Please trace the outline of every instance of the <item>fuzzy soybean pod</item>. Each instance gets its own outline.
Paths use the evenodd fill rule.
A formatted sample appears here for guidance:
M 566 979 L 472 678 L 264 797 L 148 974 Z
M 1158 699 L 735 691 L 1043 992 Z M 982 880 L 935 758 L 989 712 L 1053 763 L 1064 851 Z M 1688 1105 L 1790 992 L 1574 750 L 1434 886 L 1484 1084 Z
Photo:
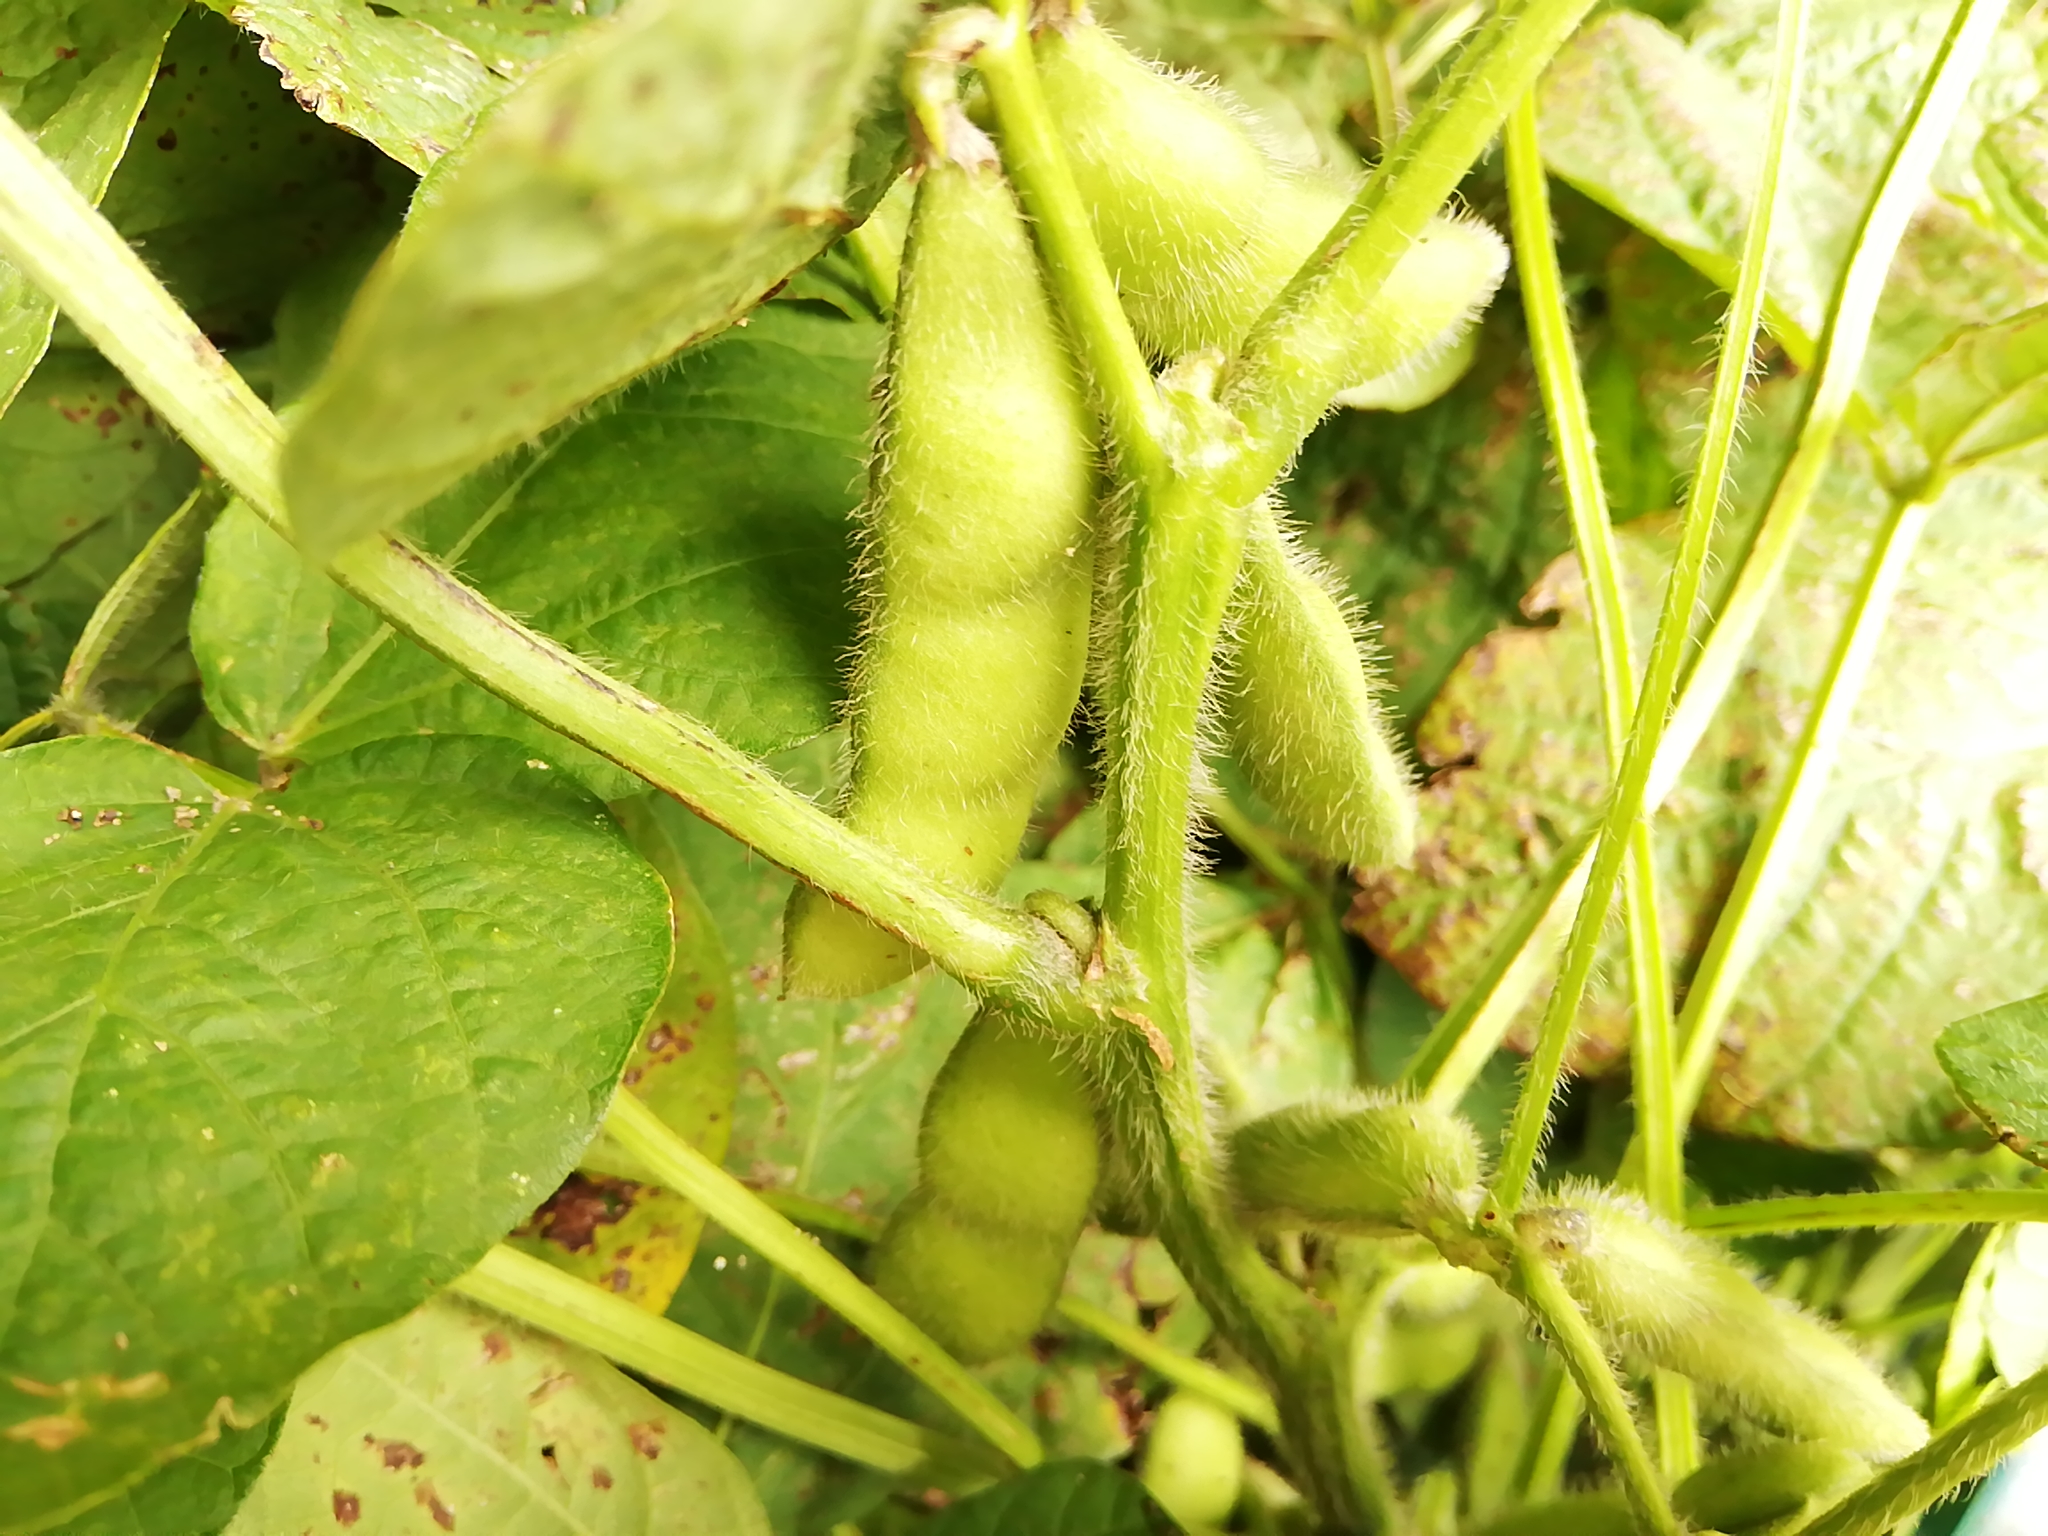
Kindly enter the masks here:
M 1643 1363 L 1683 1374 L 1734 1408 L 1797 1439 L 1837 1446 L 1873 1461 L 1892 1461 L 1918 1448 L 1928 1437 L 1927 1425 L 1850 1345 L 1813 1316 L 1765 1294 L 1716 1245 L 1658 1219 L 1639 1199 L 1607 1187 L 1573 1184 L 1554 1192 L 1545 1205 L 1524 1210 L 1515 1219 L 1518 1240 L 1534 1244 L 1597 1329 L 1613 1344 Z
M 985 140 L 963 123 L 956 138 L 974 164 L 945 160 L 923 171 L 910 224 L 884 392 L 883 422 L 865 513 L 866 547 L 861 569 L 864 622 L 850 708 L 852 770 L 841 813 L 850 826 L 891 846 L 935 875 L 991 890 L 1012 864 L 1043 771 L 1071 721 L 1085 670 L 1092 574 L 1091 519 L 1097 492 L 1093 416 L 1042 279 L 1022 213 Z M 785 984 L 796 995 L 858 996 L 906 976 L 924 959 L 911 945 L 811 888 L 799 886 L 786 913 Z
M 986 1010 L 975 1019 L 951 1053 L 927 1097 L 919 1135 L 919 1185 L 893 1215 L 873 1254 L 874 1288 L 959 1358 L 974 1364 L 1011 1352 L 1029 1341 L 1055 1299 L 1095 1193 L 1101 1165 L 1100 1133 L 1087 1077 L 1068 1049 L 1046 1035 L 1019 1028 L 1003 1014 Z
M 1870 1477 L 1870 1464 L 1840 1447 L 1819 1443 L 1790 1441 L 1737 1450 L 1712 1459 L 1684 1479 L 1672 1490 L 1672 1508 L 1694 1528 L 1716 1530 L 1736 1536 L 1771 1530 L 1825 1507 Z
M 1302 264 L 1317 251 L 1348 207 L 1355 189 L 1346 178 L 1288 163 L 1272 149 L 1256 120 L 1221 93 L 1141 61 L 1100 26 L 1074 19 L 1045 31 L 1035 48 L 1043 86 L 1105 257 L 1138 338 L 1168 359 L 1210 346 L 1233 352 Z M 1506 248 L 1492 229 L 1473 221 L 1439 217 L 1394 272 L 1383 293 L 1356 322 L 1357 386 L 1427 371 L 1493 294 L 1505 273 Z M 1411 405 L 1420 400 L 1387 382 L 1384 395 Z
M 1235 1416 L 1220 1405 L 1196 1392 L 1182 1391 L 1170 1395 L 1154 1413 L 1140 1460 L 1140 1477 L 1148 1491 L 1184 1530 L 1201 1533 L 1219 1529 L 1236 1505 L 1243 1487 L 1246 1459 L 1241 1429 Z
M 1233 596 L 1226 667 L 1221 688 L 1222 714 L 1231 748 L 1247 779 L 1289 832 L 1328 858 L 1367 868 L 1403 866 L 1413 857 L 1419 816 L 1413 773 L 1383 713 L 1350 605 L 1326 570 L 1296 546 L 1264 503 L 1247 526 L 1243 575 Z
M 1477 1134 L 1466 1121 L 1416 1100 L 1363 1092 L 1295 1104 L 1238 1125 L 1229 1138 L 1229 1177 L 1237 1203 L 1248 1218 L 1264 1226 L 1316 1227 L 1370 1234 L 1429 1229 L 1446 1221 L 1457 1225 L 1478 1197 L 1482 1162 Z

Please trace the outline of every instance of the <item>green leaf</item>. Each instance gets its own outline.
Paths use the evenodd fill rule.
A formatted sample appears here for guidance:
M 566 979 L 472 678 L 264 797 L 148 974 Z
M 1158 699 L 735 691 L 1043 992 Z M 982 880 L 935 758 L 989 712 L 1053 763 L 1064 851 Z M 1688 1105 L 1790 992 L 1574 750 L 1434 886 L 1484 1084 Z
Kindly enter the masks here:
M 392 159 L 420 173 L 468 136 L 477 118 L 538 60 L 594 15 L 608 14 L 613 4 L 541 6 L 490 0 L 458 5 L 442 0 L 403 0 L 394 6 L 362 0 L 205 0 L 255 36 L 288 90 L 319 117 L 371 142 Z
M 91 201 L 98 202 L 123 153 L 154 76 L 165 37 L 183 8 L 177 0 L 11 0 L 0 14 L 0 105 Z M 55 314 L 54 304 L 4 261 L 0 261 L 0 410 L 4 410 L 46 351 Z
M 295 525 L 314 552 L 328 552 L 389 522 L 695 340 L 723 328 L 854 221 L 845 200 L 879 197 L 884 185 L 848 188 L 856 121 L 907 7 L 901 0 L 777 1 L 712 8 L 686 0 L 652 0 L 588 31 L 532 73 L 424 197 L 387 261 L 371 274 L 289 440 L 281 470 Z
M 1616 11 L 1580 32 L 1546 75 L 1541 101 L 1545 158 L 1553 173 L 1662 242 L 1719 285 L 1731 287 L 1767 115 L 1766 100 L 1721 65 L 1642 16 Z M 1924 205 L 1901 246 L 1874 333 L 1863 386 L 1881 399 L 1959 324 L 1989 321 L 2048 298 L 2048 272 L 1984 231 L 1963 209 L 1936 195 Z M 1835 168 L 1804 147 L 1789 155 L 1781 173 L 1800 220 L 1778 237 L 1767 293 L 1767 319 L 1774 335 L 1798 361 L 1810 360 L 1828 299 L 1860 220 L 1866 175 L 1862 162 Z M 1840 83 L 1854 93 L 1844 112 L 1896 121 L 1919 77 L 1905 76 L 1898 94 L 1867 95 L 1868 82 L 1845 66 Z M 1817 87 L 1811 112 L 1825 117 L 1832 99 Z M 1769 34 L 1750 32 L 1748 48 L 1769 51 Z M 1869 143 L 1890 143 L 1887 128 Z
M 463 575 L 498 603 L 671 706 L 704 720 L 745 751 L 773 753 L 829 725 L 852 628 L 845 595 L 870 416 L 867 394 L 881 329 L 772 306 L 667 373 L 641 383 L 544 445 L 477 474 L 422 513 L 419 530 L 428 546 L 459 560 Z M 245 510 L 231 507 L 212 533 L 193 623 L 193 644 L 215 715 L 270 758 L 315 760 L 367 740 L 424 730 L 490 732 L 522 741 L 613 797 L 634 791 L 639 782 L 541 727 L 395 636 Z
M 654 807 L 657 796 L 645 793 L 612 807 L 635 847 L 662 876 L 670 891 L 674 953 L 666 986 L 638 1039 L 621 1080 L 663 1122 L 715 1162 L 724 1159 L 739 1075 L 730 965 L 715 924 Z M 634 1168 L 602 1131 L 584 1154 L 581 1165 L 510 1240 L 512 1245 L 661 1315 L 687 1272 L 706 1219 L 700 1208 L 674 1190 L 633 1181 Z
M 2048 1069 L 2048 996 L 2029 997 L 1959 1019 L 1942 1030 L 1935 1044 L 1936 1055 L 1955 1092 L 2000 1142 L 2029 1161 L 2048 1167 Z
M 48 354 L 15 404 L 0 419 L 0 588 L 5 588 L 5 618 L 0 620 L 0 728 L 41 707 L 57 692 L 67 658 L 101 597 L 190 490 L 198 470 L 191 453 L 160 424 L 155 414 L 96 353 L 58 350 Z
M 389 1327 L 345 1345 L 309 1371 L 294 1391 L 284 1430 L 267 1468 L 227 1531 L 229 1536 L 278 1536 L 281 1532 L 348 1527 L 359 1536 L 434 1536 L 469 1529 L 537 1536 L 767 1536 L 768 1524 L 739 1464 L 712 1434 L 585 1349 L 549 1337 L 462 1301 L 444 1296 Z
M 1927 1056 L 1940 1027 L 1969 1011 L 2048 989 L 2048 716 L 2026 679 L 2048 661 L 2047 493 L 2039 481 L 1991 468 L 1951 481 L 1904 584 L 1838 768 L 1758 962 L 1737 998 L 1700 1117 L 1706 1127 L 1841 1150 L 1954 1139 L 1956 1109 Z M 1608 779 L 1593 691 L 1591 638 L 1573 564 L 1562 561 L 1532 598 L 1531 610 L 1557 613 L 1555 629 L 1498 631 L 1465 659 L 1417 736 L 1424 763 L 1445 768 L 1424 798 L 1425 829 L 1415 871 L 1374 878 L 1353 910 L 1353 924 L 1433 1003 L 1455 998 L 1535 876 L 1595 816 Z M 1663 932 L 1674 977 L 1688 975 L 1797 729 L 1883 501 L 1854 458 L 1829 476 L 1750 664 L 1657 821 Z M 1610 933 L 1606 981 L 1590 993 L 1574 1052 L 1580 1070 L 1601 1071 L 1626 1049 L 1628 1013 L 1618 928 Z M 1617 539 L 1635 621 L 1646 629 L 1667 560 L 1668 524 L 1632 524 Z
M 195 10 L 173 31 L 129 153 L 107 188 L 101 211 L 141 252 L 183 307 L 220 346 L 249 345 L 268 336 L 272 313 L 293 274 L 371 227 L 387 238 L 397 229 L 413 180 L 362 140 L 314 120 L 279 84 L 277 73 L 229 21 Z
M 217 1440 L 163 1465 L 143 1480 L 77 1518 L 47 1529 L 43 1536 L 216 1536 L 228 1523 L 260 1473 L 283 1425 L 285 1410 L 281 1408 L 249 1428 L 225 1427 Z
M 1116 1468 L 1089 1461 L 1053 1461 L 957 1503 L 922 1527 L 927 1536 L 1169 1536 L 1180 1528 L 1152 1500 L 1135 1477 Z
M 1898 411 L 1935 468 L 1960 469 L 2032 448 L 2048 433 L 2048 307 L 2026 311 L 1996 324 L 1964 329 L 1916 371 L 1899 392 Z
M 1976 148 L 1975 167 L 1997 222 L 2039 260 L 2048 260 L 2048 92 L 1988 128 Z
M 229 1423 L 267 1412 L 297 1373 L 332 1345 L 401 1314 L 469 1265 L 563 1176 L 594 1129 L 667 966 L 666 895 L 596 802 L 500 741 L 415 739 L 372 747 L 306 773 L 283 795 L 220 793 L 185 760 L 129 739 L 72 738 L 0 756 L 0 968 L 10 979 L 0 1005 L 0 1483 L 10 1494 L 0 1531 L 22 1532 L 105 1497 Z

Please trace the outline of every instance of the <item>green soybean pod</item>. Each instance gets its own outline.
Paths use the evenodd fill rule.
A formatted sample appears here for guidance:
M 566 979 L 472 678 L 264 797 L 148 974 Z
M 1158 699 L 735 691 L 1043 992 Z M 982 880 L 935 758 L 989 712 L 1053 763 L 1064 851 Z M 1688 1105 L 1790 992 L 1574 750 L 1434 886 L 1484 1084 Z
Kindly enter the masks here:
M 1872 1461 L 1893 1461 L 1926 1443 L 1928 1427 L 1851 1345 L 1809 1314 L 1763 1293 L 1714 1243 L 1664 1222 L 1633 1196 L 1602 1186 L 1571 1184 L 1554 1193 L 1549 1205 L 1525 1210 L 1515 1218 L 1520 1239 L 1536 1243 L 1597 1329 L 1616 1345 L 1650 1365 L 1680 1373 L 1744 1413 L 1797 1439 L 1833 1444 Z
M 1246 1459 L 1241 1429 L 1235 1416 L 1213 1400 L 1191 1391 L 1178 1391 L 1167 1397 L 1153 1415 L 1139 1463 L 1140 1479 L 1154 1498 L 1186 1531 L 1207 1533 L 1221 1526 L 1236 1505 L 1243 1487 Z
M 1097 488 L 1092 413 L 1042 280 L 1022 213 L 984 138 L 963 122 L 953 137 L 961 160 L 943 160 L 922 171 L 907 240 L 886 380 L 882 431 L 871 474 L 862 575 L 864 622 L 850 705 L 852 765 L 842 818 L 940 877 L 991 890 L 1012 863 L 1044 768 L 1070 723 L 1085 669 L 1092 575 L 1091 521 Z M 785 986 L 796 995 L 859 996 L 908 975 L 924 958 L 906 942 L 809 887 L 797 888 L 785 918 Z
M 1831 1503 L 1870 1477 L 1869 1463 L 1836 1446 L 1820 1443 L 1790 1441 L 1733 1451 L 1712 1459 L 1681 1481 L 1672 1491 L 1673 1510 L 1694 1527 L 1742 1536 Z
M 1476 1202 L 1482 1174 L 1478 1136 L 1468 1122 L 1416 1100 L 1359 1091 L 1351 1095 L 1300 1102 L 1241 1124 L 1231 1132 L 1228 1144 L 1230 1184 L 1238 1204 L 1250 1219 L 1272 1226 L 1310 1226 L 1366 1233 L 1427 1230 L 1440 1220 L 1455 1219 Z
M 969 1025 L 928 1094 L 919 1132 L 919 1185 L 892 1217 L 872 1257 L 875 1289 L 958 1357 L 976 1363 L 1013 1351 L 1028 1341 L 1053 1302 L 1094 1197 L 1101 1170 L 1101 1138 L 1087 1074 L 1058 1041 L 1015 1025 L 1006 1015 L 986 1010 Z
M 1141 343 L 1170 358 L 1210 346 L 1233 352 L 1303 263 L 1318 250 L 1349 205 L 1355 188 L 1344 178 L 1287 163 L 1271 150 L 1257 121 L 1221 93 L 1162 71 L 1131 54 L 1108 31 L 1079 19 L 1046 30 L 1036 45 L 1041 80 L 1106 260 Z M 1475 222 L 1440 216 L 1396 270 L 1379 299 L 1357 321 L 1358 387 L 1408 369 L 1446 349 L 1496 290 L 1505 272 L 1506 250 L 1497 233 Z
M 1226 667 L 1221 688 L 1222 715 L 1231 748 L 1248 781 L 1288 831 L 1330 859 L 1370 868 L 1405 865 L 1413 855 L 1419 818 L 1413 772 L 1384 717 L 1348 599 L 1339 595 L 1335 579 L 1293 544 L 1264 503 L 1249 521 L 1239 585 L 1233 597 Z

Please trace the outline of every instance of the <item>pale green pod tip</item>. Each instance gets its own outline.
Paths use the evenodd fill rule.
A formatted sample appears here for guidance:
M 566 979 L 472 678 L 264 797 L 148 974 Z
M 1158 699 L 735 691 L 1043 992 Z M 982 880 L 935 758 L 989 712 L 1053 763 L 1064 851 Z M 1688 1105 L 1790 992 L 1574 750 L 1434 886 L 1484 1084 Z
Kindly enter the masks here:
M 1736 1409 L 1797 1439 L 1832 1444 L 1874 1461 L 1893 1461 L 1926 1443 L 1928 1427 L 1853 1347 L 1812 1315 L 1766 1294 L 1714 1243 L 1664 1222 L 1633 1194 L 1573 1181 L 1515 1217 L 1516 1236 L 1547 1260 L 1600 1333 L 1643 1364 L 1676 1371 Z
M 988 1228 L 940 1202 L 926 1189 L 913 1191 L 892 1217 L 870 1258 L 873 1288 L 951 1354 L 969 1364 L 983 1363 L 1022 1348 L 1038 1329 L 1058 1294 L 1073 1242 Z
M 1342 1097 L 1305 1101 L 1239 1125 L 1229 1137 L 1229 1175 L 1235 1198 L 1248 1217 L 1270 1225 L 1311 1226 L 1362 1232 L 1423 1231 L 1462 1224 L 1478 1199 L 1482 1165 L 1478 1136 L 1468 1122 L 1416 1100 L 1363 1092 Z
M 1870 1464 L 1838 1447 L 1820 1443 L 1791 1441 L 1732 1451 L 1710 1460 L 1678 1484 L 1672 1491 L 1673 1510 L 1695 1527 L 1739 1536 L 1832 1502 L 1870 1477 Z
M 1229 672 L 1223 684 L 1223 714 L 1229 745 L 1247 779 L 1286 830 L 1327 858 L 1365 868 L 1400 867 L 1413 860 L 1420 814 L 1414 772 L 1387 719 L 1347 606 L 1332 591 L 1333 582 L 1283 534 L 1269 507 L 1260 504 L 1248 526 L 1243 570 L 1232 608 Z
M 1241 1429 L 1235 1416 L 1216 1402 L 1195 1392 L 1179 1391 L 1169 1396 L 1154 1413 L 1140 1459 L 1140 1479 L 1159 1504 L 1187 1530 L 1197 1531 L 1219 1527 L 1236 1505 L 1243 1487 L 1246 1459 Z
M 793 890 L 784 914 L 783 983 L 785 994 L 792 997 L 845 998 L 865 995 L 912 975 L 926 959 L 913 944 L 801 882 Z

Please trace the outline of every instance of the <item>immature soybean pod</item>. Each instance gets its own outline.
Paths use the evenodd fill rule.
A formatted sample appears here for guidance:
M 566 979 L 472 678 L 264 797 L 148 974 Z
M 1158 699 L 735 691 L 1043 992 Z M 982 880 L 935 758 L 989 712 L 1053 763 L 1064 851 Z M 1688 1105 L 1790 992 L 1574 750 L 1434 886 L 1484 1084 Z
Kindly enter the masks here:
M 1393 737 L 1361 650 L 1350 604 L 1337 594 L 1335 580 L 1286 536 L 1268 506 L 1261 504 L 1247 526 L 1243 574 L 1233 598 L 1221 699 L 1228 738 L 1247 779 L 1289 832 L 1331 859 L 1369 868 L 1405 865 L 1414 853 L 1418 815 L 1413 771 Z
M 1515 1219 L 1518 1240 L 1535 1245 L 1598 1330 L 1612 1343 L 1648 1365 L 1678 1372 L 1748 1415 L 1799 1439 L 1841 1447 L 1873 1461 L 1892 1461 L 1918 1448 L 1929 1437 L 1926 1424 L 1851 1346 L 1814 1317 L 1766 1295 L 1714 1244 L 1663 1222 L 1635 1197 L 1601 1186 L 1571 1184 L 1551 1193 L 1547 1204 L 1523 1210 Z
M 1350 203 L 1354 189 L 1344 177 L 1287 164 L 1264 144 L 1257 122 L 1219 93 L 1148 65 L 1093 23 L 1076 18 L 1047 29 L 1035 48 L 1043 88 L 1133 328 L 1144 345 L 1170 359 L 1208 346 L 1233 351 L 1303 263 L 1318 250 Z M 1498 286 L 1505 271 L 1506 249 L 1497 234 L 1478 222 L 1439 217 L 1399 266 L 1376 302 L 1357 319 L 1358 388 L 1398 375 L 1419 375 L 1455 341 Z M 1388 383 L 1366 396 L 1414 406 L 1423 400 Z
M 1417 1100 L 1363 1091 L 1344 1096 L 1304 1101 L 1245 1122 L 1231 1132 L 1228 1144 L 1231 1189 L 1240 1208 L 1256 1224 L 1276 1226 L 1309 1226 L 1371 1234 L 1430 1230 L 1441 1222 L 1459 1226 L 1480 1198 L 1481 1158 L 1478 1135 L 1467 1121 Z
M 984 1010 L 971 1024 L 945 1063 L 928 1096 L 919 1133 L 919 1185 L 894 1214 L 872 1256 L 874 1287 L 955 1356 L 972 1364 L 1010 1352 L 1026 1344 L 1054 1302 L 1096 1190 L 1101 1168 L 1100 1130 L 1087 1078 L 1076 1061 L 1050 1037 L 1018 1026 L 1004 1014 Z
M 1043 770 L 1071 721 L 1085 670 L 1092 568 L 1091 519 L 1097 488 L 1092 413 L 1041 277 L 1024 218 L 985 138 L 961 119 L 948 137 L 953 155 L 923 169 L 907 239 L 887 373 L 882 431 L 872 470 L 862 573 L 864 624 L 851 701 L 852 772 L 841 813 L 846 821 L 940 876 L 992 889 L 1013 861 Z M 899 980 L 923 960 L 910 944 L 808 887 L 798 886 L 785 917 L 785 985 L 795 994 L 856 996 Z

